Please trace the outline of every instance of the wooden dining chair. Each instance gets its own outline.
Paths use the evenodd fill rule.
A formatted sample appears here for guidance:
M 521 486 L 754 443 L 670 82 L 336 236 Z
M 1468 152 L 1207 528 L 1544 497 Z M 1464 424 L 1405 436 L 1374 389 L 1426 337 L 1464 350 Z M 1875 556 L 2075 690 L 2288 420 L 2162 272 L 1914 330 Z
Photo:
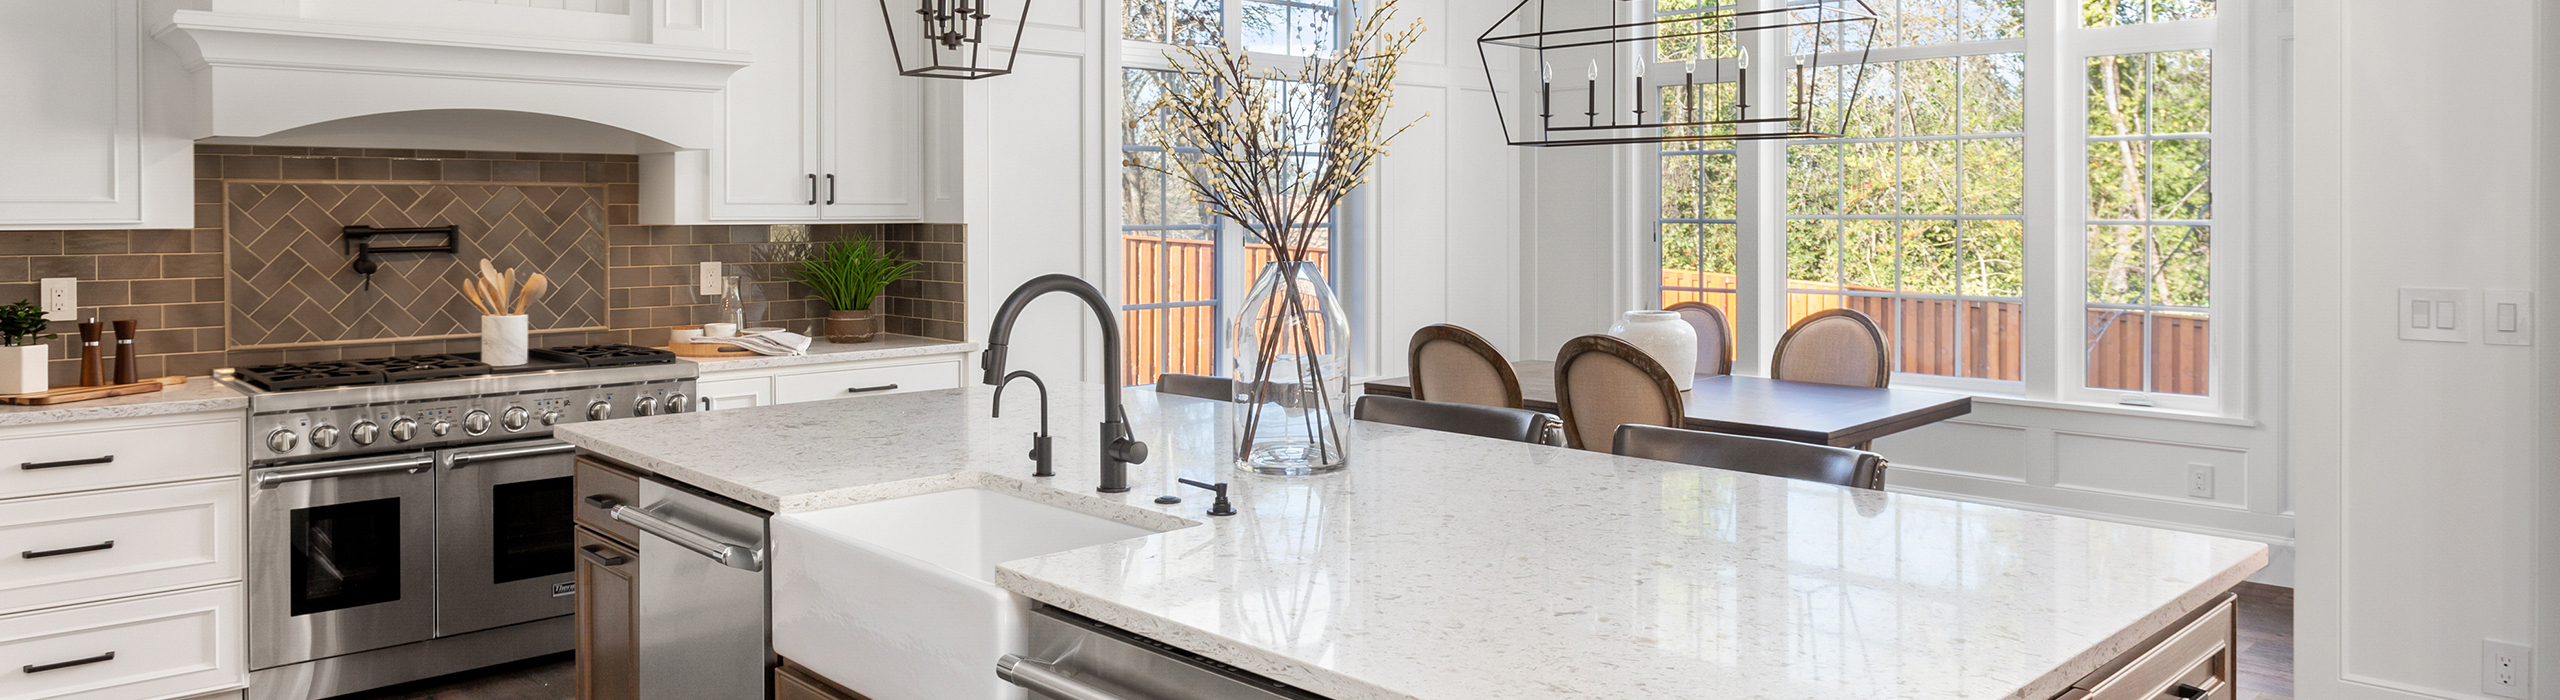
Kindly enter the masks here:
M 1378 395 L 1360 397 L 1354 409 L 1355 420 L 1384 423 L 1422 429 L 1546 445 L 1557 417 L 1532 410 L 1417 400 Z
M 1882 456 L 1869 451 L 1765 438 L 1641 425 L 1627 425 L 1617 428 L 1612 448 L 1613 454 L 1873 490 L 1883 490 L 1887 464 Z
M 1618 338 L 1605 335 L 1586 335 L 1569 340 L 1560 350 L 1554 363 L 1556 395 L 1569 447 L 1598 451 L 1612 444 L 1617 426 L 1631 424 L 1676 427 L 1684 423 L 1684 396 L 1668 372 L 1642 350 Z
M 1455 325 L 1437 324 L 1418 329 L 1409 341 L 1408 366 L 1412 399 L 1521 409 L 1525 401 L 1521 383 L 1509 361 L 1485 339 L 1473 332 Z
M 1160 393 L 1222 401 L 1234 401 L 1234 384 L 1229 378 L 1177 373 L 1162 373 L 1155 382 L 1155 390 Z
M 1734 352 L 1730 327 L 1723 312 L 1717 307 L 1700 302 L 1690 301 L 1670 305 L 1666 310 L 1675 312 L 1694 329 L 1697 337 L 1697 372 L 1701 374 L 1730 375 Z
M 1861 312 L 1842 308 L 1820 311 L 1801 319 L 1786 332 L 1777 345 L 1771 377 L 1778 380 L 1876 388 L 1886 388 L 1890 379 L 1891 351 L 1878 324 Z

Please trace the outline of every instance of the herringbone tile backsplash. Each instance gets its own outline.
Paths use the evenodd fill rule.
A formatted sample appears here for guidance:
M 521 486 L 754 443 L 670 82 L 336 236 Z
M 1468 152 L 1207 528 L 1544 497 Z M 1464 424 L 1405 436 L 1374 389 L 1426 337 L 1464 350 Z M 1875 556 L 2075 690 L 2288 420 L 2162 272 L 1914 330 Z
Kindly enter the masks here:
M 693 270 L 700 262 L 719 261 L 749 284 L 749 321 L 814 334 L 827 309 L 782 272 L 811 242 L 869 237 L 924 265 L 923 277 L 893 285 L 876 308 L 890 332 L 958 340 L 965 323 L 963 226 L 938 224 L 638 226 L 637 157 L 619 155 L 201 145 L 196 148 L 196 228 L 176 230 L 0 232 L 0 304 L 36 297 L 39 278 L 78 277 L 82 318 L 138 320 L 141 375 L 204 375 L 214 368 L 283 362 L 477 350 L 478 317 L 455 283 L 484 256 L 523 275 L 541 270 L 556 287 L 532 317 L 536 346 L 616 342 L 663 346 L 668 327 L 716 320 L 719 298 L 695 294 Z M 389 227 L 458 225 L 462 234 L 459 254 L 389 254 L 366 289 L 340 231 L 355 224 Z M 52 371 L 57 386 L 77 381 L 75 344 L 55 340 Z M 74 323 L 60 322 L 52 332 L 74 336 Z M 403 245 L 410 240 L 384 236 L 377 245 Z

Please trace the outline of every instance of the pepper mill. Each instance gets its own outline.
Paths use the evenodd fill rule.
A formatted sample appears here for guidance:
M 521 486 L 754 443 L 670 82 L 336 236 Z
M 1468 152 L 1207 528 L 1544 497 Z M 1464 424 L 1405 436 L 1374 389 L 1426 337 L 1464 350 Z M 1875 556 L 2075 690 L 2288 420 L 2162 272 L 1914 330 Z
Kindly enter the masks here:
M 114 383 L 119 385 L 137 383 L 137 373 L 136 338 L 138 326 L 138 320 L 119 320 L 112 322 L 117 341 L 114 374 Z
M 82 343 L 81 386 L 92 387 L 104 385 L 103 349 L 101 345 L 104 325 L 93 318 L 78 325 Z

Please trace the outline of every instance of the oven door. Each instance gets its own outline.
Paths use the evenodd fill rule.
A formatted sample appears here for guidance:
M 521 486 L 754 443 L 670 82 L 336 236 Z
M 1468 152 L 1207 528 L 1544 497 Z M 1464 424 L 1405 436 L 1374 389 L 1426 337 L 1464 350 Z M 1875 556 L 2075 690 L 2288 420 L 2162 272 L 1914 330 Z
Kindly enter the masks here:
M 434 458 L 426 453 L 257 469 L 249 472 L 249 586 L 250 668 L 255 670 L 425 640 L 433 625 Z
M 437 482 L 439 519 L 436 635 L 442 637 L 574 613 L 573 497 L 574 447 L 554 439 L 536 440 L 440 451 Z

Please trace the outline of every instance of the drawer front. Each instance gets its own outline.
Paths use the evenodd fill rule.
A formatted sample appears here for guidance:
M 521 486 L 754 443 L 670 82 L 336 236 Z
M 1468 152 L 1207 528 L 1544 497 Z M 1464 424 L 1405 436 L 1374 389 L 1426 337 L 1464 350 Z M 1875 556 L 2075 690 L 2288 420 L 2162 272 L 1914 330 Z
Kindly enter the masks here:
M 0 620 L 0 685 L 0 697 L 57 700 L 112 700 L 179 696 L 237 688 L 243 681 L 245 669 L 242 590 L 237 584 L 215 588 L 11 616 Z
M 640 534 L 636 527 L 611 517 L 608 511 L 611 504 L 639 504 L 639 479 L 630 473 L 589 457 L 582 457 L 577 462 L 573 482 L 575 502 L 572 506 L 576 522 L 601 533 L 620 539 L 625 546 L 637 544 Z
M 774 403 L 771 377 L 754 377 L 697 382 L 697 393 L 700 397 L 703 410 L 731 410 L 757 407 Z
M 235 581 L 242 577 L 244 502 L 240 479 L 219 480 L 31 499 L 0 503 L 0 611 L 24 610 L 171 588 Z
M 157 418 L 91 421 L 0 431 L 0 484 L 0 499 L 223 476 L 239 476 L 245 473 L 245 424 L 239 416 L 225 414 L 218 418 L 175 421 Z
M 2179 700 L 2186 697 L 2202 700 L 2230 700 L 2237 697 L 2234 638 L 2236 631 L 2235 602 L 2228 595 L 2211 610 L 2113 674 L 2081 684 L 2088 689 L 2087 700 Z
M 956 388 L 958 384 L 958 362 L 942 361 L 843 369 L 830 371 L 780 375 L 776 379 L 777 403 L 794 403 L 863 396 L 872 396 Z

